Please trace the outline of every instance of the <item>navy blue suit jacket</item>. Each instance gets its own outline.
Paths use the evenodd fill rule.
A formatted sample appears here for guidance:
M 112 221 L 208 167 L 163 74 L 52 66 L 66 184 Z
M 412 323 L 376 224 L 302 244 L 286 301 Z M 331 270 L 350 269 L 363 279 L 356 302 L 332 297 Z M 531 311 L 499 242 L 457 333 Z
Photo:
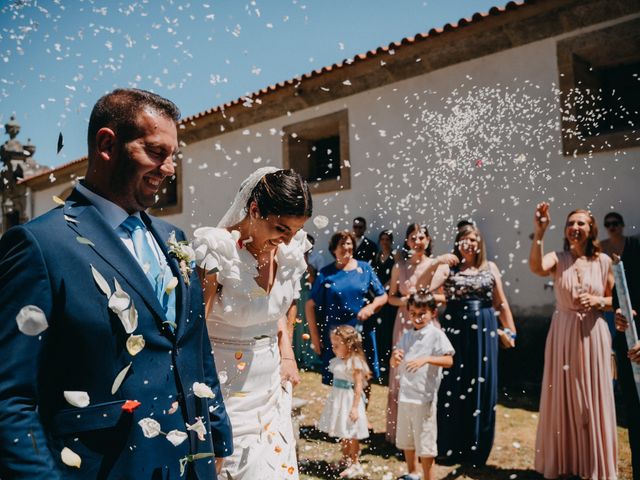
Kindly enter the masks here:
M 216 456 L 230 455 L 233 448 L 230 423 L 225 410 L 205 325 L 202 292 L 196 273 L 192 272 L 189 285 L 184 282 L 176 260 L 168 254 L 166 241 L 173 230 L 180 241 L 184 239 L 183 233 L 164 221 L 142 214 L 142 218 L 162 249 L 179 283 L 176 289 L 176 331 L 172 330 L 146 276 L 133 256 L 92 204 L 75 190 L 65 204 L 24 225 L 12 228 L 0 238 L 0 369 L 0 478 L 84 479 L 93 478 L 133 479 L 179 478 L 181 459 L 193 454 L 214 452 Z M 138 327 L 133 333 L 144 337 L 146 344 L 141 352 L 132 357 L 125 346 L 128 335 L 118 317 L 108 307 L 108 298 L 98 287 L 92 275 L 91 266 L 100 272 L 114 291 L 114 278 L 131 298 L 138 312 Z M 37 336 L 24 335 L 17 327 L 16 316 L 26 304 L 41 308 L 48 321 L 48 328 Z M 189 434 L 188 440 L 175 447 L 161 434 L 153 438 L 145 438 L 137 421 L 147 417 L 156 419 L 165 433 L 175 429 Z M 205 457 L 187 463 L 186 478 L 215 479 L 215 459 Z M 64 398 L 64 391 L 86 391 L 90 397 L 90 405 L 84 408 L 73 407 Z M 61 461 L 61 450 L 66 446 L 81 457 L 81 468 L 69 467 Z M 193 393 L 193 382 L 207 383 L 214 392 L 214 399 L 200 398 Z M 193 423 L 201 416 L 207 432 L 204 442 L 184 425 Z M 114 378 L 130 363 L 129 371 L 115 395 L 111 393 Z M 142 404 L 130 414 L 121 408 L 126 400 L 137 400 Z M 173 402 L 178 402 L 178 410 L 170 413 Z

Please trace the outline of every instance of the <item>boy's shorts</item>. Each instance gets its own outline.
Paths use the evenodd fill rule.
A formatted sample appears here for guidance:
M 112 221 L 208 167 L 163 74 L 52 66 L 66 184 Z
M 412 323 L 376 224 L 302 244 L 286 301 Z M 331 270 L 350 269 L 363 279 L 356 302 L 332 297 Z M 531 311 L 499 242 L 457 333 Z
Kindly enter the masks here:
M 437 417 L 436 410 L 437 402 L 434 401 L 427 404 L 416 404 L 405 402 L 399 402 L 398 409 L 396 439 L 396 447 L 403 450 L 414 450 L 419 457 L 437 457 Z

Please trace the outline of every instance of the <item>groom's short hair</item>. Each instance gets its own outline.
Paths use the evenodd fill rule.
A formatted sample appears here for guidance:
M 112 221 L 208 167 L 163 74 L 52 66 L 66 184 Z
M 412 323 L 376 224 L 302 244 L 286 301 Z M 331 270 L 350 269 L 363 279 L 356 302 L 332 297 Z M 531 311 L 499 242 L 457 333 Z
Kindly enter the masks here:
M 96 134 L 102 128 L 111 128 L 123 143 L 135 138 L 139 128 L 137 124 L 138 114 L 143 110 L 147 108 L 174 121 L 180 120 L 180 109 L 171 101 L 154 93 L 139 89 L 117 89 L 99 98 L 91 113 L 88 129 L 88 148 L 90 153 L 95 147 Z

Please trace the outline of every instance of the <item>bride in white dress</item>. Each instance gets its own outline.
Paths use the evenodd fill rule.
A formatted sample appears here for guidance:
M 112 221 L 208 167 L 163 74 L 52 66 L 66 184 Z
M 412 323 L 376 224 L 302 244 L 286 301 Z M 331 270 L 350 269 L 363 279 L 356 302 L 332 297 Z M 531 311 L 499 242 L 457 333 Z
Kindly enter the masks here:
M 256 171 L 243 182 L 232 205 L 216 228 L 206 227 L 194 231 L 194 247 L 203 282 L 207 314 L 207 325 L 218 371 L 226 409 L 232 423 L 234 454 L 223 459 L 222 474 L 235 480 L 298 479 L 298 470 L 291 416 L 291 387 L 300 381 L 285 319 L 299 294 L 300 279 L 306 270 L 304 253 L 310 246 L 302 228 L 312 211 L 311 195 L 305 181 L 294 171 L 265 167 Z

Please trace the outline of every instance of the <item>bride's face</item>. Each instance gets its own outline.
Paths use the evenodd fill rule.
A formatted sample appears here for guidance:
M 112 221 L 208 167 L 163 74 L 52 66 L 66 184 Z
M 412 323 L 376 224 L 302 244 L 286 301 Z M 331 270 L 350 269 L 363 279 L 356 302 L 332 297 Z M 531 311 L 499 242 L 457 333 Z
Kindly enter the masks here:
M 262 218 L 256 211 L 255 216 L 252 211 L 253 218 L 251 235 L 253 239 L 251 243 L 254 251 L 264 252 L 277 249 L 281 243 L 288 244 L 296 234 L 303 227 L 308 217 L 268 215 L 266 218 Z

